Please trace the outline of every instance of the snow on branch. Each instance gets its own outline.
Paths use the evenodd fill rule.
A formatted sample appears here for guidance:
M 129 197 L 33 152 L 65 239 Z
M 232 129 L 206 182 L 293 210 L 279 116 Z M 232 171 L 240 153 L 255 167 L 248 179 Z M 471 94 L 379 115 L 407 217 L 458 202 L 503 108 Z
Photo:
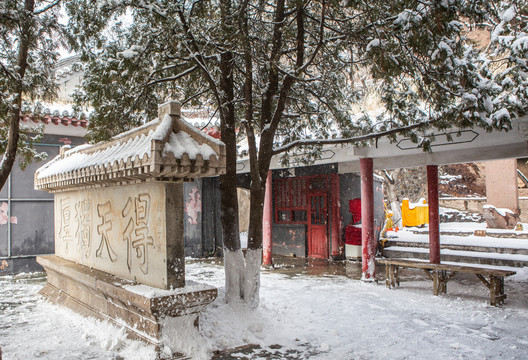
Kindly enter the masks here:
M 273 155 L 275 155 L 286 152 L 295 147 L 315 145 L 333 145 L 353 143 L 375 139 L 412 130 L 423 128 L 443 120 L 440 118 L 435 118 L 407 126 L 399 127 L 384 131 L 347 138 L 335 139 L 323 139 L 297 140 L 273 150 Z
M 46 12 L 54 7 L 58 5 L 62 2 L 62 0 L 58 0 L 54 2 L 41 9 L 37 10 L 36 10 L 32 13 L 35 15 L 39 15 Z
M 188 69 L 177 75 L 170 77 L 159 79 L 154 80 L 147 83 L 145 86 L 150 86 L 165 82 L 168 82 L 177 80 L 193 72 L 198 69 L 197 65 L 194 66 Z

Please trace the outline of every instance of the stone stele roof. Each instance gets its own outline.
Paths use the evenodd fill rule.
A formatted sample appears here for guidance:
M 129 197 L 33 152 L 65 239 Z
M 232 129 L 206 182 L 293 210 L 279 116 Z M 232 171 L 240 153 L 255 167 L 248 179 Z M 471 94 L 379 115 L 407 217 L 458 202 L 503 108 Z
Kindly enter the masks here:
M 84 145 L 71 149 L 63 147 L 59 155 L 37 170 L 34 183 L 35 189 L 56 192 L 70 189 L 106 186 L 118 183 L 132 183 L 150 181 L 179 181 L 225 174 L 225 146 L 222 142 L 207 135 L 181 119 L 180 105 L 176 102 L 169 102 L 159 107 L 157 119 L 142 126 L 116 136 L 110 140 L 93 145 Z

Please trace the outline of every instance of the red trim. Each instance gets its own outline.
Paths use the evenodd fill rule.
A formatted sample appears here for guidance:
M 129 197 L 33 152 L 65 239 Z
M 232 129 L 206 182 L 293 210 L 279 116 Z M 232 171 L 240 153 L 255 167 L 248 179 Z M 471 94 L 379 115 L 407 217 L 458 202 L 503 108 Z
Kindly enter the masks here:
M 309 194 L 320 193 L 327 194 L 329 187 L 329 176 L 325 175 L 308 176 L 280 179 L 275 179 L 273 186 L 275 193 L 275 222 L 279 224 L 307 224 L 309 220 L 309 213 L 310 209 L 309 198 Z M 306 220 L 298 221 L 293 220 L 294 211 L 306 211 Z M 286 219 L 281 219 L 280 214 L 282 213 L 286 215 Z M 317 187 L 311 190 L 311 186 Z
M 340 190 L 339 175 L 333 173 L 331 176 L 331 216 L 331 255 L 336 256 L 342 254 L 344 250 L 343 242 L 341 236 L 340 236 L 342 228 L 340 212 Z

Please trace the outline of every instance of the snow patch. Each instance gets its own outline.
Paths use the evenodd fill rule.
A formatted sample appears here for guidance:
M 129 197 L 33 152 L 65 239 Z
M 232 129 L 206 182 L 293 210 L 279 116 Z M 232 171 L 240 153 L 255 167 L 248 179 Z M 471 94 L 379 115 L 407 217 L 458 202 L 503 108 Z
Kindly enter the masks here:
M 181 131 L 177 133 L 171 133 L 168 140 L 165 144 L 163 150 L 164 155 L 171 153 L 177 158 L 181 158 L 185 152 L 188 154 L 190 159 L 196 159 L 197 156 L 200 155 L 207 161 L 211 155 L 216 155 L 216 153 L 209 145 L 205 144 L 200 145 L 188 134 Z
M 158 297 L 162 297 L 178 295 L 183 293 L 190 292 L 195 292 L 202 291 L 209 288 L 203 285 L 187 281 L 185 287 L 167 290 L 153 287 L 143 284 L 125 285 L 121 285 L 122 288 L 133 293 L 150 299 Z
M 247 249 L 248 239 L 248 232 L 241 232 L 240 234 L 240 238 L 241 248 L 243 249 Z
M 513 281 L 516 282 L 527 282 L 528 284 L 528 267 L 524 267 L 520 269 L 518 269 L 516 274 L 508 278 L 508 279 Z
M 240 295 L 243 288 L 245 268 L 244 256 L 241 249 L 234 251 L 224 248 L 224 262 L 225 274 L 226 302 L 229 303 L 236 303 L 240 299 Z
M 370 41 L 367 46 L 366 48 L 366 52 L 368 52 L 372 50 L 374 48 L 380 47 L 381 44 L 380 39 L 375 39 L 371 41 Z
M 174 317 L 166 317 L 161 320 L 162 334 L 160 341 L 164 346 L 163 352 L 168 355 L 175 352 L 184 354 L 191 357 L 194 360 L 207 360 L 211 358 L 211 348 L 207 340 L 200 333 L 199 329 L 195 326 L 196 315 L 186 315 L 188 316 Z
M 515 9 L 515 6 L 512 6 L 505 11 L 504 12 L 501 17 L 502 19 L 502 21 L 506 23 L 511 21 L 515 17 L 517 13 Z
M 502 216 L 506 216 L 507 213 L 514 214 L 515 214 L 512 210 L 505 208 L 498 208 L 492 205 L 485 205 L 484 204 L 483 209 L 494 209 Z
M 168 134 L 173 130 L 172 127 L 172 119 L 171 115 L 167 114 L 165 114 L 165 115 L 158 126 L 156 128 L 152 136 L 153 141 L 154 140 L 161 141 L 165 140 Z
M 260 276 L 260 271 L 262 255 L 262 249 L 248 249 L 246 252 L 246 266 L 244 288 L 244 299 L 249 306 L 253 308 L 257 308 L 259 304 Z

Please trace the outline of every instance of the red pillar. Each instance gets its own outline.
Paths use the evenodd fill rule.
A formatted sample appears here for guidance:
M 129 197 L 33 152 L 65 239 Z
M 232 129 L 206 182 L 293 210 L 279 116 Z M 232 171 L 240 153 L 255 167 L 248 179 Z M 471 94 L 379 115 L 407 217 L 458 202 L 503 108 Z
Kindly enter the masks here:
M 337 256 L 341 255 L 342 251 L 341 238 L 341 222 L 340 207 L 340 203 L 339 174 L 332 174 L 331 177 L 331 217 L 332 221 L 331 232 L 332 241 L 331 256 Z
M 272 218 L 273 220 L 272 211 L 272 173 L 270 169 L 268 172 L 266 183 L 264 203 L 263 216 L 263 265 L 272 265 Z
M 361 210 L 362 232 L 362 276 L 363 280 L 375 280 L 375 257 L 376 245 L 374 237 L 374 200 L 373 177 L 373 158 L 360 158 L 361 180 Z
M 439 211 L 438 188 L 438 166 L 434 165 L 428 165 L 427 168 L 428 192 L 429 212 L 429 257 L 431 263 L 440 263 L 440 247 L 439 224 Z

